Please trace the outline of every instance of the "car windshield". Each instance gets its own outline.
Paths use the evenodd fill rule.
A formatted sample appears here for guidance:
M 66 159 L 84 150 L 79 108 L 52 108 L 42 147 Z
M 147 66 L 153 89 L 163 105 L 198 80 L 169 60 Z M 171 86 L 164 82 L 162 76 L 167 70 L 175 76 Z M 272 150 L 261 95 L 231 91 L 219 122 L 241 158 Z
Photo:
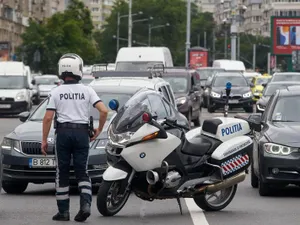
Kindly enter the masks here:
M 300 116 L 299 118 L 300 112 L 300 96 L 296 95 L 298 96 L 293 95 L 295 96 L 283 96 L 278 99 L 275 107 L 273 111 L 272 117 L 272 121 L 281 122 L 300 122 Z
M 131 96 L 130 94 L 118 93 L 99 93 L 97 92 L 98 95 L 109 110 L 108 116 L 107 117 L 107 121 L 111 119 L 115 112 L 110 110 L 110 109 L 108 106 L 110 100 L 115 99 L 119 101 L 120 107 L 126 103 L 130 98 Z M 42 121 L 45 114 L 47 105 L 47 98 L 38 108 L 32 115 L 29 120 L 34 121 Z M 93 116 L 94 121 L 95 120 L 99 120 L 99 113 L 97 109 L 91 106 L 90 109 L 90 116 Z
M 260 77 L 256 78 L 256 85 L 261 85 L 267 83 L 269 83 L 267 82 L 271 79 L 270 78 L 264 77 Z
M 212 75 L 217 72 L 222 72 L 226 70 L 222 69 L 206 69 L 208 70 L 204 69 L 199 69 L 201 70 L 198 70 L 200 74 L 200 80 L 207 80 L 209 76 L 210 77 Z
M 273 82 L 278 81 L 300 81 L 300 74 L 276 74 L 272 80 Z
M 0 89 L 21 89 L 26 88 L 27 77 L 25 76 L 12 76 L 8 75 L 10 76 L 0 76 Z
M 118 62 L 116 66 L 116 71 L 146 71 L 154 65 L 157 64 L 163 65 L 163 62 Z M 156 67 L 160 68 L 159 66 Z
M 188 85 L 188 79 L 185 77 L 164 77 L 164 81 L 165 80 L 170 83 L 170 84 L 172 88 L 174 93 L 187 93 Z
M 225 87 L 227 82 L 230 82 L 232 85 L 232 87 L 243 87 L 248 86 L 246 79 L 241 75 L 239 76 L 217 76 L 215 79 L 213 86 L 216 87 Z
M 264 88 L 263 96 L 270 96 L 274 94 L 277 90 L 282 89 L 283 89 L 289 86 L 293 86 L 297 85 L 298 86 L 300 85 L 299 83 L 283 84 L 274 84 L 270 83 L 272 84 L 267 85 L 265 89 Z
M 36 83 L 36 84 L 41 85 L 55 85 L 55 82 L 59 82 L 60 81 L 58 77 L 46 77 L 38 76 L 40 77 L 35 77 Z

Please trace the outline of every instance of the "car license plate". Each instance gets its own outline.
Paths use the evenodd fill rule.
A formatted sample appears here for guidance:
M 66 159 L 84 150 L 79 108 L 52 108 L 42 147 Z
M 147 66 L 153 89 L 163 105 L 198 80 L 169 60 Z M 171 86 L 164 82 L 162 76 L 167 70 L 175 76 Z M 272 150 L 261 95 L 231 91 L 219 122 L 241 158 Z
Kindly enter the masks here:
M 240 102 L 237 100 L 229 100 L 229 104 L 236 104 Z
M 0 104 L 0 108 L 5 109 L 11 108 L 11 105 L 7 104 Z
M 52 168 L 56 167 L 56 162 L 54 158 L 33 158 L 29 159 L 29 167 L 32 168 Z

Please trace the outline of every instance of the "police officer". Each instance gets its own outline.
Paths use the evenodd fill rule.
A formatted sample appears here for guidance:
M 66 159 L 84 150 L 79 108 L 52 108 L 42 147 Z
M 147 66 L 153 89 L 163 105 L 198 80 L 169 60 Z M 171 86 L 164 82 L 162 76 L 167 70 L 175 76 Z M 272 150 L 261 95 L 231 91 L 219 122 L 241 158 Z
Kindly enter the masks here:
M 56 160 L 57 164 L 56 173 L 56 197 L 58 209 L 58 213 L 53 216 L 53 220 L 66 221 L 70 221 L 69 206 L 69 175 L 71 156 L 72 156 L 75 173 L 80 191 L 80 210 L 74 219 L 78 222 L 84 222 L 90 215 L 90 210 L 92 198 L 92 190 L 90 178 L 87 173 L 87 169 L 89 149 L 89 142 L 94 140 L 101 132 L 107 117 L 108 110 L 102 102 L 96 93 L 92 88 L 79 83 L 83 75 L 83 60 L 78 55 L 70 53 L 62 56 L 58 63 L 60 78 L 64 80 L 64 84 L 53 89 L 50 95 L 45 115 L 43 121 L 42 153 L 46 155 L 48 146 L 47 139 L 55 113 L 56 115 Z M 89 114 L 90 104 L 97 108 L 100 114 L 100 119 L 98 128 L 94 130 L 93 138 L 89 136 Z

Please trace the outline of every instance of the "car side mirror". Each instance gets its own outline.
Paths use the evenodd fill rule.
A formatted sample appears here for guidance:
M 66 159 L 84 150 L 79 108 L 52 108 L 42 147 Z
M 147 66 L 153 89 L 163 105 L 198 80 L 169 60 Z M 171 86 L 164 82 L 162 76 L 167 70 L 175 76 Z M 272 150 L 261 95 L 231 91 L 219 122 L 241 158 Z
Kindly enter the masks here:
M 263 83 L 262 86 L 265 87 L 267 86 L 267 83 Z
M 54 83 L 55 85 L 59 85 L 61 83 L 59 81 L 55 81 Z
M 26 111 L 19 114 L 19 119 L 21 122 L 25 122 L 29 117 L 30 116 L 30 112 Z
M 32 80 L 31 83 L 32 85 L 36 85 L 36 81 L 34 80 Z

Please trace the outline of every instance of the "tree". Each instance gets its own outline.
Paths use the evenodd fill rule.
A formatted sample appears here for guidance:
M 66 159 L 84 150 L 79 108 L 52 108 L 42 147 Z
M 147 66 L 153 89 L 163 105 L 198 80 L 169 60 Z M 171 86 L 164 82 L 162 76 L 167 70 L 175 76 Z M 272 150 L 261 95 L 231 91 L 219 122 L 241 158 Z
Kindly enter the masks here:
M 45 20 L 40 24 L 34 21 L 30 21 L 29 25 L 22 35 L 23 42 L 21 46 L 19 47 L 18 52 L 19 57 L 23 55 L 25 63 L 29 65 L 33 70 L 40 71 L 47 73 L 57 74 L 57 62 L 62 55 L 69 52 L 75 53 L 81 56 L 86 64 L 93 63 L 97 60 L 98 52 L 96 45 L 92 38 L 92 30 L 93 28 L 89 10 L 85 8 L 84 4 L 77 0 L 71 0 L 69 7 L 62 13 L 56 13 L 50 18 Z M 40 62 L 34 61 L 34 56 L 37 51 L 40 53 L 41 57 Z
M 133 14 L 141 11 L 143 14 L 138 16 L 134 16 L 133 20 L 148 18 L 153 17 L 151 24 L 154 26 L 168 23 L 171 25 L 165 27 L 152 30 L 151 41 L 151 46 L 165 46 L 170 49 L 173 57 L 174 64 L 179 65 L 184 65 L 186 26 L 186 2 L 182 0 L 136 0 L 132 10 Z M 116 45 L 117 40 L 113 38 L 117 33 L 117 21 L 118 13 L 121 15 L 128 15 L 128 4 L 123 0 L 119 0 L 114 5 L 112 9 L 111 14 L 106 20 L 107 24 L 104 26 L 103 31 L 96 32 L 94 36 L 102 53 L 102 61 L 111 62 L 115 61 L 117 52 Z M 191 42 L 195 44 L 197 43 L 195 37 L 199 32 L 199 30 L 206 30 L 208 39 L 210 37 L 214 25 L 212 15 L 208 13 L 199 13 L 195 4 L 192 4 L 192 11 L 191 15 L 192 19 L 191 32 Z M 133 43 L 132 46 L 138 46 L 140 42 L 148 46 L 148 31 L 149 21 L 137 23 L 133 23 L 133 37 L 132 39 L 139 43 Z M 120 25 L 120 37 L 127 39 L 128 37 L 128 20 L 122 17 Z M 120 47 L 124 47 L 127 46 L 127 42 L 120 39 Z M 211 40 L 208 40 L 208 44 L 210 44 Z

